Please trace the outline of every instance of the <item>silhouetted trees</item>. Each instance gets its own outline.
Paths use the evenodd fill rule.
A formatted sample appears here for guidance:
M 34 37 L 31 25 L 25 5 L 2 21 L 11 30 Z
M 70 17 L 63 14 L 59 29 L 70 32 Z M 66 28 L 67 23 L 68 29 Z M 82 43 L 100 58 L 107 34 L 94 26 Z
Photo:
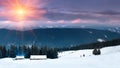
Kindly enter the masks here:
M 39 47 L 37 45 L 33 45 L 31 48 L 31 54 L 34 55 L 39 55 Z
M 95 48 L 93 51 L 93 54 L 96 55 L 100 55 L 101 53 L 100 49 Z
M 17 54 L 17 47 L 15 45 L 11 45 L 8 51 L 8 57 L 15 58 Z
M 40 50 L 39 54 L 42 55 L 46 55 L 47 53 L 48 48 L 46 46 L 42 46 L 40 49 Z
M 47 55 L 49 59 L 50 58 L 53 59 L 53 58 L 57 58 L 58 53 L 57 55 L 57 49 L 53 48 L 48 48 L 45 46 L 44 46 L 40 48 L 38 47 L 40 46 L 34 45 L 33 45 L 30 47 L 24 45 L 20 46 L 18 46 L 18 47 L 14 45 L 10 45 L 9 49 L 7 46 L 7 48 L 4 46 L 0 46 L 0 58 L 3 58 L 8 57 L 15 58 L 18 54 L 19 56 L 22 55 L 26 58 L 30 58 L 30 55 Z
M 113 40 L 102 42 L 91 43 L 87 44 L 77 45 L 71 47 L 59 48 L 58 47 L 58 51 L 62 51 L 75 50 L 79 50 L 88 49 L 101 48 L 105 47 L 114 46 L 120 45 L 120 39 L 116 39 L 114 40 Z
M 26 54 L 25 53 L 25 58 L 30 58 L 31 52 L 31 48 L 29 47 L 27 47 Z
M 0 58 L 3 58 L 7 56 L 7 52 L 5 46 L 0 46 Z
M 47 58 L 54 59 L 54 58 L 58 58 L 58 53 L 56 49 L 55 48 L 51 48 L 47 50 Z

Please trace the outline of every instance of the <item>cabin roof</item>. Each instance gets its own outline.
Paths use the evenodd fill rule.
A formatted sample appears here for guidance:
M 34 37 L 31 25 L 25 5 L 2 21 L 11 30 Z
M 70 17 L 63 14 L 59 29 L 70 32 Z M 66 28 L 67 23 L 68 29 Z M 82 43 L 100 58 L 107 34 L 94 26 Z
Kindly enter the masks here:
M 24 58 L 24 56 L 16 56 L 16 58 Z
M 45 55 L 31 55 L 30 58 L 47 58 L 47 56 Z

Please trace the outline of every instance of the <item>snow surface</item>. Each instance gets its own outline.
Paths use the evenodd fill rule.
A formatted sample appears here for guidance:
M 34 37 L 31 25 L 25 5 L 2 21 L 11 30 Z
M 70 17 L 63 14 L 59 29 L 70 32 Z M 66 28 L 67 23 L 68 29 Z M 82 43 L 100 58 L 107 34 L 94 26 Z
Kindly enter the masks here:
M 96 40 L 99 42 L 105 42 L 105 40 L 100 38 Z
M 14 60 L 10 58 L 8 58 L 0 59 L 0 68 L 120 68 L 120 46 L 113 46 L 115 47 L 110 47 L 102 48 L 101 51 L 102 54 L 98 56 L 96 56 L 92 55 L 92 53 L 93 49 L 89 50 L 84 50 L 72 51 L 68 51 L 60 53 L 59 52 L 59 57 L 58 59 L 54 59 L 40 60 L 31 60 L 27 59 L 23 60 Z M 83 56 L 84 55 L 86 56 Z

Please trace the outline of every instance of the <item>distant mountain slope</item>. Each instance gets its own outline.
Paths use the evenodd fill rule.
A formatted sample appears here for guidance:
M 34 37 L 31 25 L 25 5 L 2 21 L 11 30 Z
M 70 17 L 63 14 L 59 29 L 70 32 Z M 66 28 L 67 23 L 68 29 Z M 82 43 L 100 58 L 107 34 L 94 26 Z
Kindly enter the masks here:
M 14 44 L 31 44 L 35 43 L 41 46 L 42 45 L 46 45 L 52 47 L 60 47 L 69 46 L 83 44 L 97 42 L 98 39 L 102 39 L 106 41 L 109 40 L 120 38 L 120 34 L 118 33 L 102 30 L 88 29 L 72 28 L 48 28 L 44 29 L 37 29 L 26 31 L 19 31 L 11 30 L 1 29 L 0 32 L 0 44 L 4 44 L 4 45 L 13 43 Z

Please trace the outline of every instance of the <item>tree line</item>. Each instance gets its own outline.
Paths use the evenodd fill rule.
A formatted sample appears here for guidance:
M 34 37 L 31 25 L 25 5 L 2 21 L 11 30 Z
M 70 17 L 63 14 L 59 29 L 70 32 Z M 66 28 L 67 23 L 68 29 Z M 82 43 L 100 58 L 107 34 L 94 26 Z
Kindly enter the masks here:
M 36 45 L 28 46 L 23 45 L 21 46 L 10 45 L 10 47 L 2 46 L 0 46 L 0 58 L 7 58 L 5 57 L 14 58 L 17 56 L 23 55 L 25 58 L 30 58 L 30 55 L 46 55 L 48 59 L 49 58 L 51 59 L 58 58 L 58 52 L 56 48 L 49 48 L 45 46 L 44 46 L 40 48 L 40 47 Z
M 24 45 L 20 46 L 10 45 L 10 47 L 4 46 L 0 46 L 0 58 L 11 57 L 9 58 L 14 58 L 18 55 L 24 55 L 26 59 L 27 58 L 30 58 L 30 55 L 47 55 L 47 58 L 54 59 L 54 58 L 58 58 L 58 52 L 64 51 L 75 50 L 90 49 L 94 49 L 93 54 L 96 55 L 100 54 L 101 52 L 100 53 L 100 48 L 111 46 L 113 46 L 120 45 L 120 39 L 116 39 L 114 40 L 102 42 L 90 43 L 91 44 L 78 45 L 70 47 L 58 48 L 49 48 L 45 46 L 40 47 L 37 45 L 28 46 Z
M 111 40 L 102 42 L 91 43 L 87 44 L 77 45 L 71 47 L 59 48 L 58 51 L 64 51 L 73 50 L 77 50 L 90 49 L 97 49 L 95 48 L 100 49 L 104 47 L 115 46 L 120 45 L 120 39 L 113 39 L 115 40 Z

